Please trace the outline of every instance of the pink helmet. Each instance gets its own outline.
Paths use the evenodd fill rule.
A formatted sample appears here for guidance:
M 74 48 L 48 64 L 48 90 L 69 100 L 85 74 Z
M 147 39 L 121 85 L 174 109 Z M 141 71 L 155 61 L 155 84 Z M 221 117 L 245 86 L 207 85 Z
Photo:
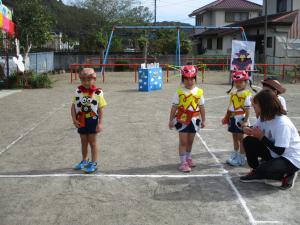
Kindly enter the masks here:
M 249 80 L 249 77 L 248 72 L 247 72 L 243 70 L 239 71 L 233 71 L 232 74 L 232 80 L 235 81 L 245 81 Z
M 198 72 L 198 68 L 193 65 L 184 65 L 186 66 L 182 66 L 180 70 L 181 70 L 181 75 L 186 78 L 192 78 L 196 77 Z

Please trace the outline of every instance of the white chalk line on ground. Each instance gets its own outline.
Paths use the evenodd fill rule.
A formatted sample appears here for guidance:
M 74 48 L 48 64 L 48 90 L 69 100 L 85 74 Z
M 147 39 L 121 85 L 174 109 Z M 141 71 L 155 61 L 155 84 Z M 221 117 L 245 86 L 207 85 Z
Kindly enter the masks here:
M 23 133 L 16 139 L 9 144 L 3 149 L 0 151 L 0 155 L 7 151 L 14 145 L 21 140 L 30 133 L 34 130 L 41 124 L 51 117 L 54 113 L 65 107 L 68 104 L 62 104 L 60 107 L 56 108 L 50 112 L 45 115 L 47 116 L 45 116 L 36 123 L 29 129 Z
M 21 92 L 23 90 L 1 90 L 0 93 L 0 99 L 8 96 L 13 94 Z
M 156 174 L 158 175 L 152 174 L 139 174 L 141 175 L 135 174 L 131 175 L 127 174 L 72 174 L 64 173 L 66 174 L 61 173 L 63 174 L 38 174 L 30 175 L 26 174 L 22 175 L 15 174 L 17 175 L 0 175 L 0 178 L 33 178 L 54 177 L 93 177 L 106 178 L 104 177 L 111 178 L 196 178 L 217 177 L 222 177 L 223 175 L 222 173 L 216 174 L 210 174 L 194 175 L 190 174 L 176 175 L 167 175 Z
M 248 217 L 250 224 L 253 225 L 259 224 L 261 223 L 270 224 L 281 223 L 278 221 L 259 221 L 255 220 L 255 219 L 245 200 L 242 196 L 237 188 L 234 183 L 233 183 L 231 178 L 232 178 L 228 172 L 224 167 L 223 165 L 213 152 L 211 151 L 210 150 L 207 144 L 204 140 L 200 135 L 199 133 L 196 133 L 197 136 L 207 151 L 212 157 L 220 167 L 223 171 L 222 171 L 226 180 L 236 195 L 240 203 L 244 209 Z

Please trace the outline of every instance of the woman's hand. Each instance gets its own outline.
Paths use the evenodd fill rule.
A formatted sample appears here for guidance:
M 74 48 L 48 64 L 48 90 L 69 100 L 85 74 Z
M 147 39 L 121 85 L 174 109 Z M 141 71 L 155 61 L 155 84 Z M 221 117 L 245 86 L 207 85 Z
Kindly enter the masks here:
M 253 130 L 251 132 L 251 136 L 255 137 L 260 140 L 264 137 L 264 134 L 262 130 L 261 131 L 258 127 L 254 127 L 250 130 Z
M 252 136 L 252 128 L 248 127 L 243 127 L 242 129 L 244 134 L 249 135 L 247 136 Z

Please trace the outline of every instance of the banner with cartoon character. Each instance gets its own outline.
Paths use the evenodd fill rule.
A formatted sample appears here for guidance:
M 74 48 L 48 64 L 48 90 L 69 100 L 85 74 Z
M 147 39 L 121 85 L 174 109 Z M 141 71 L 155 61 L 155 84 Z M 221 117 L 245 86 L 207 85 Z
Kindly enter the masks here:
M 12 20 L 12 12 L 9 8 L 2 4 L 2 1 L 0 1 L 0 29 L 1 29 L 6 32 L 10 35 L 13 36 L 15 31 L 15 25 L 13 21 Z
M 245 41 L 241 41 L 233 40 L 232 42 L 232 46 L 231 65 L 231 71 L 236 70 L 243 70 L 252 71 L 254 70 L 255 56 L 255 42 Z

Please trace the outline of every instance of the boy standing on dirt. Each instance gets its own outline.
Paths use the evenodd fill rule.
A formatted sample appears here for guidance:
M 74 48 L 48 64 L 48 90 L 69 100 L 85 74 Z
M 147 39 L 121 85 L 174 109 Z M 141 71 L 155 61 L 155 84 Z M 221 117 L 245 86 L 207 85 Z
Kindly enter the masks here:
M 96 81 L 96 74 L 93 68 L 85 68 L 80 72 L 79 77 L 81 81 L 81 84 L 76 90 L 71 109 L 71 114 L 74 125 L 78 130 L 81 140 L 82 158 L 81 162 L 75 165 L 74 170 L 82 170 L 87 173 L 94 173 L 97 169 L 98 153 L 97 140 L 96 138 L 98 133 L 102 131 L 103 123 L 103 109 L 107 104 L 104 98 L 102 90 L 94 85 Z M 88 146 L 90 146 L 92 159 L 93 160 L 89 161 L 88 156 Z

